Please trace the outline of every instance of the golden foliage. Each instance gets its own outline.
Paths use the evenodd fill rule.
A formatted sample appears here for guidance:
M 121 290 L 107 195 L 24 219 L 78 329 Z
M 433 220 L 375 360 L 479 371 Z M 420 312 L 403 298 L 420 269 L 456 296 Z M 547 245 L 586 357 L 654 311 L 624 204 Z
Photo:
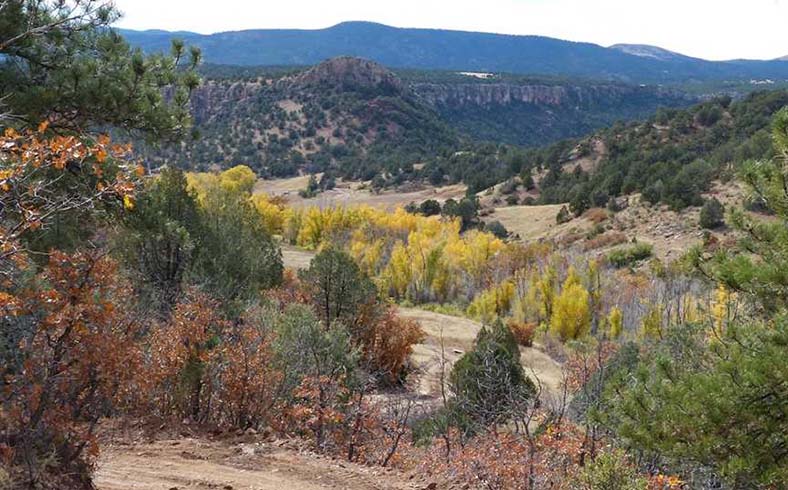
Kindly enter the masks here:
M 478 319 L 484 323 L 491 323 L 498 317 L 504 316 L 510 311 L 515 295 L 515 283 L 511 280 L 506 280 L 484 291 L 478 295 L 476 297 L 467 309 L 467 313 L 470 317 Z
M 591 319 L 591 314 L 589 301 L 590 297 L 589 293 L 582 285 L 574 268 L 570 268 L 568 276 L 564 283 L 560 294 L 554 299 L 550 324 L 551 331 L 564 341 L 581 338 L 589 332 Z
M 620 308 L 614 305 L 611 309 L 608 315 L 607 320 L 609 330 L 608 334 L 611 339 L 616 339 L 620 338 L 623 333 L 623 314 Z

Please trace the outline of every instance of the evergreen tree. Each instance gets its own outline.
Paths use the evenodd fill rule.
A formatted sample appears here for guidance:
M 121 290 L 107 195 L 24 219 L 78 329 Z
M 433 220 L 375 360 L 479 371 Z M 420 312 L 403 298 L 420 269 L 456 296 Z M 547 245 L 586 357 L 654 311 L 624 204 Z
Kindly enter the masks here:
M 327 329 L 334 321 L 341 320 L 351 328 L 355 322 L 358 311 L 361 306 L 375 300 L 376 294 L 375 286 L 369 278 L 365 276 L 351 256 L 340 249 L 329 247 L 319 253 L 312 261 L 308 270 L 301 272 L 300 277 L 312 299 L 319 317 Z
M 193 280 L 206 286 L 216 296 L 227 301 L 228 306 L 241 306 L 243 302 L 257 298 L 261 290 L 281 284 L 283 267 L 281 251 L 245 191 L 232 191 L 238 186 L 211 185 L 201 202 L 199 217 L 200 223 L 200 246 L 196 254 Z
M 0 119 L 0 123 L 33 126 L 47 120 L 53 130 L 80 132 L 106 126 L 141 132 L 148 137 L 158 139 L 181 135 L 189 126 L 188 100 L 190 91 L 200 83 L 194 69 L 200 61 L 200 52 L 194 48 L 187 54 L 182 42 L 173 42 L 172 54 L 145 56 L 138 48 L 132 49 L 122 37 L 109 27 L 120 16 L 112 3 L 104 0 L 76 0 L 69 2 L 54 2 L 46 0 L 13 0 L 0 3 L 0 93 L 4 94 L 3 100 L 5 117 Z
M 471 425 L 465 428 L 473 431 L 475 427 L 482 427 L 506 421 L 518 406 L 534 395 L 535 388 L 532 382 L 525 374 L 520 362 L 519 347 L 511 331 L 499 319 L 491 328 L 483 327 L 476 338 L 473 350 L 463 355 L 456 363 L 450 375 L 450 387 L 454 395 L 452 407 L 457 420 L 463 420 Z
M 717 228 L 724 225 L 724 207 L 717 198 L 713 198 L 706 201 L 701 209 L 700 214 L 699 223 L 702 228 L 711 229 Z
M 702 466 L 711 469 L 734 489 L 782 487 L 788 479 L 788 382 L 788 316 L 788 279 L 785 273 L 788 268 L 788 226 L 788 195 L 785 185 L 788 174 L 788 109 L 783 109 L 776 115 L 773 135 L 776 157 L 770 161 L 751 162 L 744 167 L 744 178 L 775 213 L 777 219 L 772 221 L 754 219 L 739 211 L 733 213 L 733 225 L 745 235 L 739 247 L 725 248 L 709 259 L 696 249 L 691 257 L 703 274 L 746 296 L 756 314 L 741 324 L 733 322 L 723 329 L 696 325 L 647 327 L 644 320 L 644 328 L 656 344 L 647 351 L 643 351 L 635 374 L 623 377 L 606 388 L 609 409 L 601 416 L 628 444 L 681 468 Z
M 739 209 L 731 213 L 731 226 L 742 232 L 743 238 L 738 249 L 721 248 L 711 260 L 705 260 L 698 249 L 693 255 L 695 262 L 705 274 L 723 283 L 731 290 L 749 295 L 767 312 L 774 313 L 788 309 L 788 210 L 788 134 L 788 107 L 776 113 L 773 126 L 774 158 L 770 160 L 753 161 L 745 163 L 742 173 L 743 179 L 774 214 L 775 219 L 769 221 L 754 218 Z
M 137 287 L 152 301 L 168 308 L 175 305 L 180 295 L 184 281 L 193 265 L 194 253 L 200 239 L 198 210 L 195 198 L 187 189 L 187 181 L 182 171 L 172 168 L 164 168 L 158 177 L 150 181 L 146 189 L 138 195 L 136 206 L 126 216 L 126 230 L 120 236 L 121 253 L 130 269 L 137 273 Z

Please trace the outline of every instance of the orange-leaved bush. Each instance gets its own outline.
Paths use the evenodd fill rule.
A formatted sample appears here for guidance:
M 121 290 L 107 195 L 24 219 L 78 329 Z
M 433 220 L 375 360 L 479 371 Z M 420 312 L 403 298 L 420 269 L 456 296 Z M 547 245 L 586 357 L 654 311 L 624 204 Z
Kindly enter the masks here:
M 359 325 L 351 331 L 354 341 L 359 344 L 368 369 L 384 381 L 388 383 L 395 383 L 403 380 L 406 373 L 407 364 L 414 345 L 424 340 L 425 334 L 418 323 L 412 320 L 403 318 L 398 315 L 395 307 L 376 303 L 371 303 L 361 308 Z
M 5 383 L 2 392 L 3 408 L 0 412 L 0 423 L 4 428 L 0 436 L 0 452 L 10 454 L 11 477 L 21 484 L 34 485 L 38 480 L 56 478 L 64 486 L 85 484 L 98 449 L 93 432 L 99 418 L 108 414 L 113 405 L 129 398 L 135 390 L 132 377 L 141 358 L 135 342 L 138 333 L 136 322 L 123 307 L 130 290 L 116 275 L 116 263 L 99 252 L 87 252 L 70 255 L 55 251 L 51 253 L 48 265 L 11 301 L 8 294 L 0 305 L 4 335 L 17 337 L 19 343 L 11 346 L 11 352 L 3 352 L 4 363 L 0 370 Z
M 148 363 L 145 370 L 141 375 L 150 386 L 147 391 L 151 407 L 161 416 L 176 415 L 200 420 L 207 417 L 207 402 L 211 394 L 211 383 L 208 375 L 210 362 L 219 354 L 215 348 L 217 336 L 225 325 L 225 321 L 217 314 L 217 304 L 206 295 L 197 291 L 190 291 L 186 296 L 175 308 L 169 321 L 154 327 L 148 342 Z

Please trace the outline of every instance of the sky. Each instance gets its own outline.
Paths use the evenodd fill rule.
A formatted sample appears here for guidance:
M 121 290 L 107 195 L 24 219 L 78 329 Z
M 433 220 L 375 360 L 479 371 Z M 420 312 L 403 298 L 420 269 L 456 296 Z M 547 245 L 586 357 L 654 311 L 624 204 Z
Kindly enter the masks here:
M 770 59 L 788 55 L 788 0 L 385 0 L 222 0 L 218 2 L 203 0 L 115 0 L 115 5 L 125 14 L 116 26 L 132 29 L 188 30 L 205 34 L 230 30 L 280 28 L 319 29 L 352 20 L 374 21 L 398 27 L 436 28 L 514 34 L 543 35 L 567 40 L 591 42 L 605 46 L 617 43 L 651 44 L 684 54 L 712 60 L 737 59 Z

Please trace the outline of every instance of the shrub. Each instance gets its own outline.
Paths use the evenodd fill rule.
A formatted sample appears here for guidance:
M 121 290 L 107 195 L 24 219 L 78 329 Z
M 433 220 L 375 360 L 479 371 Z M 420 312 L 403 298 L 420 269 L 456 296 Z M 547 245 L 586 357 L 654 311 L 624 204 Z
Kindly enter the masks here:
M 562 224 L 571 221 L 572 217 L 567 206 L 563 205 L 559 211 L 556 217 L 557 224 Z
M 651 204 L 657 204 L 662 200 L 664 192 L 664 185 L 661 179 L 656 181 L 656 182 L 646 187 L 642 192 L 642 198 Z
M 597 224 L 593 226 L 586 234 L 586 238 L 587 240 L 591 240 L 595 238 L 605 232 L 605 226 L 600 223 Z
M 509 179 L 502 184 L 499 188 L 500 194 L 507 195 L 512 194 L 516 192 L 518 186 L 517 182 L 513 179 Z
M 584 215 L 588 220 L 595 224 L 601 223 L 608 219 L 608 214 L 604 208 L 593 208 L 586 211 Z
M 506 239 L 510 233 L 506 228 L 500 221 L 496 220 L 497 221 L 492 221 L 486 224 L 485 230 L 491 233 L 498 238 L 502 239 Z
M 593 238 L 586 241 L 583 245 L 584 251 L 587 251 L 620 244 L 628 242 L 626 235 L 620 232 L 611 231 L 598 235 Z
M 653 255 L 653 248 L 651 244 L 639 243 L 627 248 L 622 248 L 611 251 L 607 256 L 607 261 L 616 268 L 620 268 L 632 265 Z
M 711 198 L 713 199 L 706 200 L 700 212 L 700 227 L 707 229 L 712 229 L 720 227 L 724 225 L 724 207 L 717 198 Z
M 233 326 L 225 336 L 219 353 L 221 360 L 221 364 L 216 371 L 217 386 L 216 391 L 215 413 L 221 415 L 219 422 L 225 422 L 231 426 L 245 429 L 250 427 L 258 429 L 269 424 L 273 418 L 271 410 L 277 401 L 278 393 L 283 380 L 283 374 L 275 368 L 271 346 L 272 334 L 272 326 L 268 324 L 273 312 L 258 308 L 246 311 L 241 322 Z
M 507 325 L 518 344 L 519 345 L 525 347 L 530 347 L 533 345 L 533 341 L 536 331 L 537 325 L 534 323 L 521 323 L 514 321 L 509 321 Z
M 613 489 L 618 490 L 646 490 L 648 486 L 648 480 L 639 475 L 635 467 L 627 461 L 626 454 L 619 449 L 612 452 L 604 452 L 584 467 L 580 473 L 576 476 L 570 488 L 581 490 Z
M 2 403 L 0 411 L 0 452 L 3 466 L 12 481 L 24 482 L 23 488 L 38 488 L 40 482 L 57 481 L 61 483 L 46 488 L 88 488 L 90 470 L 98 448 L 94 430 L 99 419 L 107 414 L 107 410 L 136 392 L 132 377 L 140 358 L 135 340 L 139 337 L 139 324 L 124 306 L 132 291 L 118 278 L 115 262 L 100 254 L 82 253 L 68 255 L 53 251 L 48 264 L 16 301 L 8 302 L 10 295 L 0 292 L 0 329 L 4 343 L 10 337 L 19 337 L 7 354 L 7 345 L 0 345 L 0 376 L 3 380 Z
M 196 420 L 209 416 L 204 409 L 211 404 L 207 398 L 212 390 L 204 388 L 210 384 L 210 367 L 216 358 L 216 335 L 226 324 L 217 316 L 218 304 L 203 294 L 191 290 L 174 308 L 171 318 L 165 323 L 156 326 L 149 338 L 148 345 L 151 356 L 149 364 L 140 373 L 140 384 L 146 386 L 144 397 L 150 409 L 159 415 L 165 416 L 189 417 Z
M 425 334 L 418 323 L 412 320 L 399 317 L 395 307 L 376 304 L 371 304 L 365 306 L 366 314 L 362 314 L 361 325 L 350 331 L 354 342 L 358 344 L 363 356 L 365 367 L 374 377 L 388 384 L 395 384 L 404 381 L 407 370 L 407 365 L 414 345 L 420 342 L 425 338 Z
M 418 210 L 422 215 L 427 216 L 439 215 L 441 212 L 441 207 L 437 200 L 429 199 L 422 202 L 419 207 Z
M 576 191 L 569 204 L 569 209 L 575 216 L 579 216 L 583 214 L 586 210 L 590 208 L 592 204 L 585 189 L 581 189 Z
M 529 399 L 535 392 L 534 385 L 524 372 L 520 362 L 519 349 L 512 332 L 499 321 L 491 328 L 483 327 L 477 336 L 473 350 L 463 355 L 455 364 L 450 374 L 449 381 L 454 397 L 451 404 L 459 420 L 466 420 L 470 425 L 467 429 L 474 430 L 474 426 L 486 427 L 492 424 L 504 422 L 510 418 L 511 412 L 521 401 Z

